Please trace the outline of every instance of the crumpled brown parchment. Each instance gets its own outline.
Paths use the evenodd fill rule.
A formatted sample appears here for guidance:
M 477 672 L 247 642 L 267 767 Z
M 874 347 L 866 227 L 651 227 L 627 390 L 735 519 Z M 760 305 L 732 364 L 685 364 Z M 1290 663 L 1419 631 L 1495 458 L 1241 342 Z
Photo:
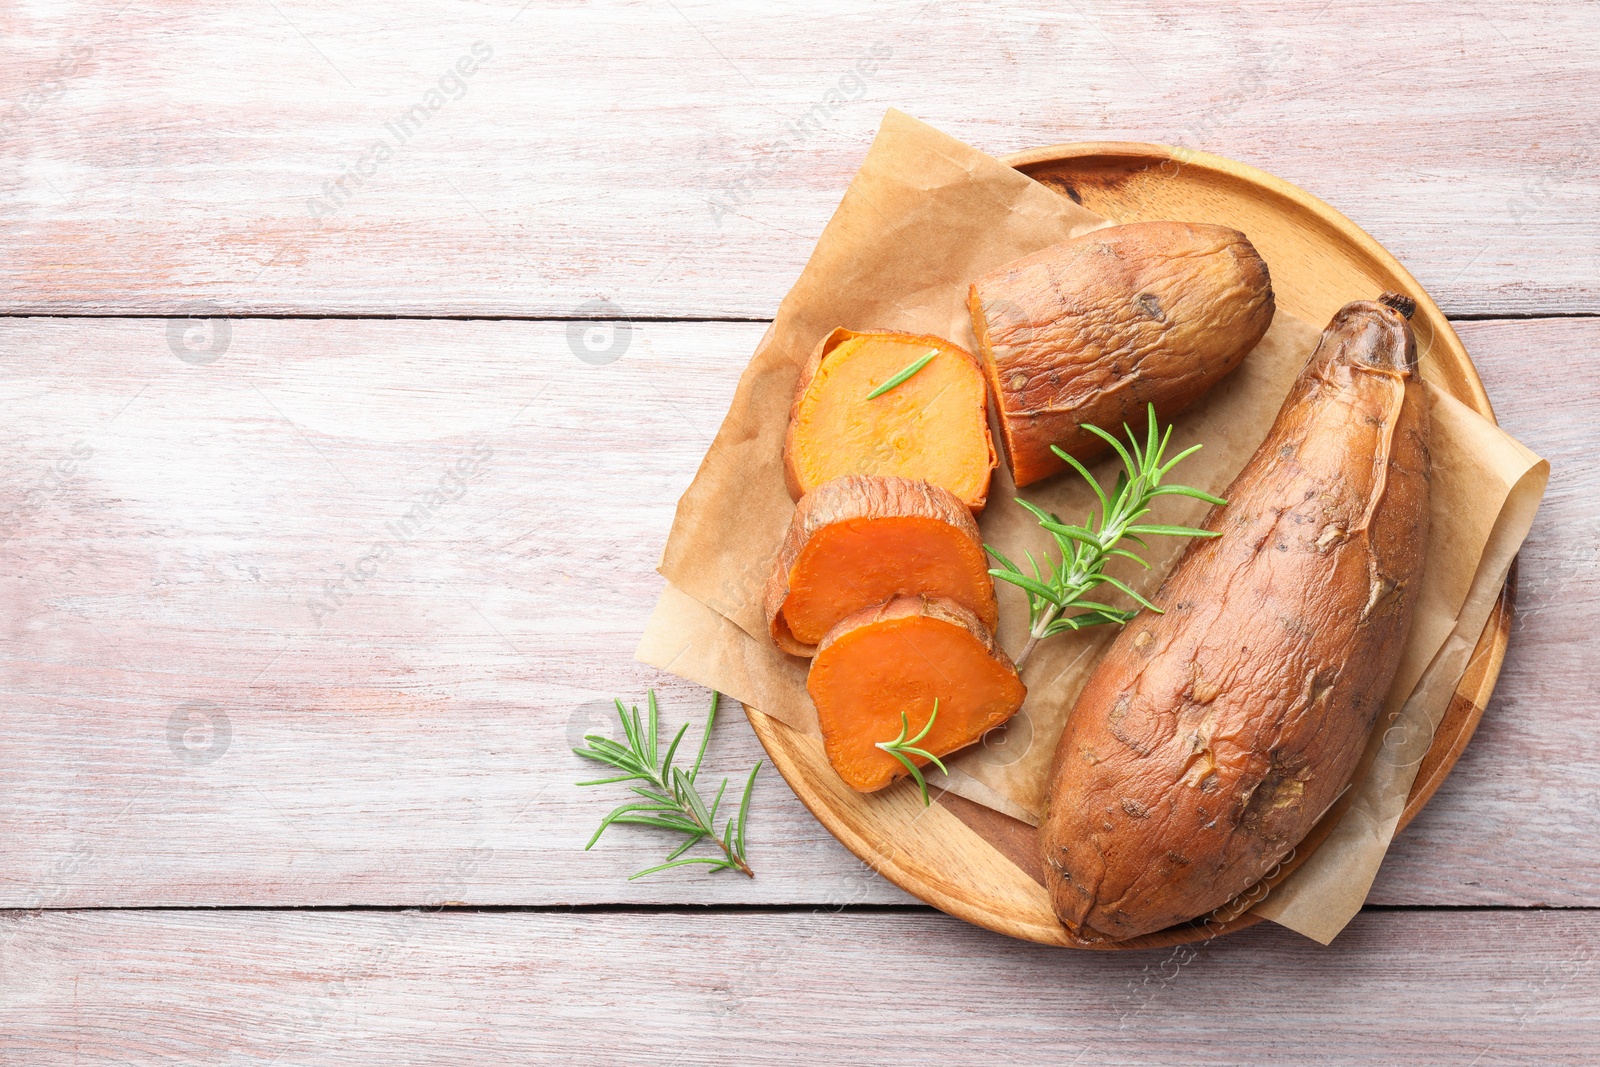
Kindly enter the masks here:
M 740 381 L 728 415 L 679 507 L 659 570 L 669 580 L 638 649 L 638 659 L 732 696 L 797 729 L 817 734 L 816 716 L 804 686 L 807 662 L 781 653 L 767 638 L 760 593 L 794 506 L 784 487 L 780 450 L 798 372 L 818 339 L 836 326 L 936 334 L 975 349 L 965 302 L 969 281 L 980 273 L 1048 245 L 1111 223 L 1032 179 L 893 109 Z M 1273 891 L 1255 910 L 1325 943 L 1358 911 L 1385 852 L 1421 759 L 1542 496 L 1548 466 L 1497 427 L 1439 389 L 1428 389 L 1434 412 L 1432 523 L 1426 570 L 1408 645 L 1385 712 L 1338 825 L 1312 858 Z M 1044 641 L 1025 665 L 1028 702 L 1012 721 L 951 761 L 949 777 L 930 775 L 932 783 L 1026 821 L 1038 823 L 1053 747 L 1076 696 L 1113 633 L 1101 627 Z M 1264 438 L 1291 383 L 1315 346 L 1321 329 L 1280 311 L 1265 338 L 1232 374 L 1174 422 L 1173 450 L 1204 443 L 1170 478 L 1220 493 Z M 1049 550 L 1049 537 L 1012 499 L 1017 494 L 1002 463 L 979 524 L 985 540 L 1014 560 Z M 1094 500 L 1090 487 L 1069 474 L 1028 489 L 1030 501 L 1066 516 L 1086 516 Z M 1027 606 L 1022 592 L 1000 582 L 1000 643 L 1015 654 L 1026 640 Z M 1179 539 L 1151 540 L 1151 570 L 1118 573 L 1144 595 L 1152 594 L 1184 546 Z M 1149 521 L 1190 524 L 1206 513 L 1201 501 L 1161 497 Z M 1106 484 L 1119 465 L 1113 456 L 1089 467 Z

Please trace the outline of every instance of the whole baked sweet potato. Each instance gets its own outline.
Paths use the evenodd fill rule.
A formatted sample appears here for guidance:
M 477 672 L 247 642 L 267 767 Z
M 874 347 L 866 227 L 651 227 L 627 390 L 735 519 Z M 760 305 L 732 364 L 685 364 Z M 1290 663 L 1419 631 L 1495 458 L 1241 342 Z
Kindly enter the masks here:
M 1081 429 L 1085 423 L 1112 430 L 1141 416 L 1152 402 L 1160 419 L 1169 420 L 1231 371 L 1262 338 L 1274 317 L 1275 301 L 1266 264 L 1242 232 L 1221 226 L 1175 222 L 1144 222 L 1106 228 L 1045 248 L 976 279 L 969 291 L 969 309 L 1000 419 L 1003 446 L 1017 486 L 1027 486 L 1066 468 L 1051 450 L 1052 444 L 1083 460 L 1108 447 L 1102 439 Z
M 1301 840 L 1347 784 L 1366 746 L 1407 638 L 1427 538 L 1430 465 L 1428 410 L 1414 371 L 1415 345 L 1408 321 L 1412 302 L 1386 293 L 1383 302 L 1357 301 L 1337 311 L 1264 441 L 1205 522 L 1220 537 L 1192 542 L 1153 600 L 1163 614 L 1145 613 L 1126 626 L 1088 681 L 1070 716 L 1055 753 L 1041 848 L 1054 910 L 1082 941 L 1122 940 L 1204 915 L 1250 886 Z

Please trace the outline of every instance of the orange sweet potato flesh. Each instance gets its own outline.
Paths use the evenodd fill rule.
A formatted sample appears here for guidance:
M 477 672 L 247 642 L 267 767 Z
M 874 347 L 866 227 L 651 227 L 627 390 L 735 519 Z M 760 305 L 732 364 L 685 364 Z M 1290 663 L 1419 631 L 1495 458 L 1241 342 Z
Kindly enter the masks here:
M 1204 524 L 1222 536 L 1192 542 L 1153 600 L 1165 613 L 1140 615 L 1118 635 L 1074 706 L 1055 753 L 1041 848 L 1054 910 L 1082 941 L 1122 940 L 1205 915 L 1252 885 L 1302 839 L 1348 783 L 1363 753 L 1406 643 L 1428 535 L 1429 413 L 1415 371 L 1415 344 L 1406 318 L 1383 302 L 1359 301 L 1337 312 L 1264 441 Z M 1406 298 L 1385 296 L 1384 301 L 1410 311 Z
M 1242 232 L 1221 226 L 1168 222 L 1145 222 L 1105 228 L 1041 250 L 978 278 L 969 289 L 969 305 L 980 352 L 994 392 L 1005 452 L 1017 486 L 1028 486 L 1067 467 L 1050 449 L 1055 444 L 1081 461 L 1106 450 L 1105 441 L 1081 429 L 1085 422 L 1115 433 L 1124 423 L 1141 424 L 1147 404 L 1154 403 L 1158 417 L 1168 421 L 1236 367 L 1266 333 L 1276 305 L 1266 265 Z
M 797 507 L 765 590 L 766 615 L 775 644 L 792 655 L 811 656 L 822 637 L 844 617 L 899 595 L 924 595 L 950 599 L 973 612 L 990 630 L 997 624 L 998 607 L 979 530 L 968 508 L 952 492 L 925 482 L 893 477 L 852 475 L 834 479 L 803 496 Z
M 912 737 L 928 723 L 937 697 L 939 709 L 932 731 L 917 745 L 939 757 L 969 745 L 1016 713 L 1027 693 L 1009 657 L 997 646 L 990 631 L 970 612 L 951 601 L 914 597 L 898 597 L 843 619 L 820 643 L 808 676 L 807 688 L 816 706 L 829 760 L 844 781 L 863 793 L 881 789 L 909 772 L 893 756 L 874 746 L 900 736 L 902 711 L 907 716 Z
M 961 347 L 939 337 L 879 331 L 863 333 L 836 328 L 818 345 L 799 378 L 784 448 L 785 477 L 790 494 L 796 500 L 822 484 L 847 474 L 872 474 L 924 480 L 952 491 L 974 514 L 983 508 L 996 458 L 987 420 L 987 383 L 976 357 Z M 936 357 L 913 377 L 870 401 L 867 394 L 932 350 Z

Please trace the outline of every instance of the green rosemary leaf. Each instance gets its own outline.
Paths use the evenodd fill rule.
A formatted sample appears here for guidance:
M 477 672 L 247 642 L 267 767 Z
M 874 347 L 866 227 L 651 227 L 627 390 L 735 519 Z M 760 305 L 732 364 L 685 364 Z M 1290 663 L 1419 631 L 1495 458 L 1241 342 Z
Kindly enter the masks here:
M 708 813 L 707 822 L 713 829 L 720 804 L 727 787 L 728 779 L 724 778 L 711 806 Z
M 1099 612 L 1120 614 L 1121 610 L 1109 605 L 1093 601 L 1080 599 L 1074 601 L 1072 606 L 1075 608 L 1084 608 L 1091 612 Z
M 1122 611 L 1115 609 L 1104 611 L 1094 611 L 1058 618 L 1047 632 L 1047 636 L 1056 633 L 1081 630 L 1091 626 L 1108 624 L 1121 625 L 1131 621 L 1137 614 L 1137 610 Z
M 697 776 L 708 745 L 720 701 L 720 692 L 713 691 L 712 699 L 707 718 L 702 738 L 693 767 L 689 774 L 689 778 L 692 782 Z
M 1153 524 L 1142 524 L 1126 526 L 1126 532 L 1145 536 L 1154 535 L 1198 537 L 1211 537 L 1218 536 L 1218 532 L 1198 529 L 1184 526 Z
M 621 814 L 611 821 L 616 824 L 646 826 L 693 834 L 699 832 L 693 824 L 668 812 L 654 810 Z
M 1196 444 L 1180 452 L 1159 469 L 1159 473 L 1163 476 L 1184 459 L 1201 449 L 1201 445 Z
M 925 807 L 932 805 L 928 794 L 925 780 L 919 768 L 912 762 L 910 758 L 898 750 L 884 749 L 903 765 L 908 771 L 918 787 Z M 880 743 L 879 747 L 883 747 Z
M 687 732 L 689 724 L 685 723 L 678 731 L 668 748 L 665 756 L 662 761 L 661 766 L 664 773 L 669 772 L 672 766 L 672 762 L 680 743 Z
M 572 751 L 581 756 L 616 766 L 636 766 L 637 762 L 633 757 L 631 750 L 607 738 L 596 735 L 590 735 L 585 738 L 589 748 L 576 748 Z
M 1099 536 L 1090 530 L 1083 527 L 1053 522 L 1041 522 L 1041 527 L 1053 533 L 1059 534 L 1066 538 L 1099 548 L 1101 544 Z
M 1134 468 L 1140 470 L 1146 469 L 1148 465 L 1147 460 L 1148 451 L 1141 448 L 1138 438 L 1125 422 L 1122 428 L 1128 439 L 1135 461 Z
M 1083 464 L 1073 456 L 1058 448 L 1052 447 L 1057 455 L 1066 462 L 1090 485 L 1097 497 L 1102 515 L 1108 514 L 1111 509 L 1105 493 Z
M 1036 579 L 1027 576 L 1019 572 L 1014 572 L 997 569 L 990 569 L 989 574 L 999 580 L 1005 581 L 1020 587 L 1039 598 L 1053 602 L 1056 595 L 1053 590 Z
M 1173 495 L 1179 495 L 1201 500 L 1216 506 L 1226 505 L 1227 501 L 1222 498 L 1195 488 L 1177 485 L 1160 486 L 1150 492 L 1150 496 Z
M 603 818 L 600 826 L 585 847 L 586 852 L 597 841 L 606 828 L 615 823 L 631 821 L 647 812 L 661 810 L 657 806 L 638 803 L 628 803 L 615 808 Z
M 714 857 L 694 857 L 686 859 L 680 859 L 658 865 L 641 871 L 629 876 L 628 880 L 633 881 L 669 869 L 693 865 L 711 865 L 714 870 L 739 869 L 736 864 L 728 860 Z
M 1004 569 L 1010 572 L 1021 573 L 1018 567 L 991 545 L 985 544 L 984 546 L 985 551 L 999 561 Z
M 1113 548 L 1108 550 L 1108 555 L 1131 559 L 1145 569 L 1150 569 L 1151 565 L 1140 556 L 1132 552 L 1118 548 Z
M 1136 601 L 1145 608 L 1157 614 L 1163 614 L 1163 612 L 1141 595 L 1121 581 L 1110 575 L 1101 575 L 1102 580 L 1118 589 Z
M 1130 483 L 1127 470 L 1119 470 L 1117 474 L 1112 496 L 1114 502 L 1120 502 L 1125 496 Z
M 1069 565 L 1077 559 L 1082 549 L 1082 544 L 1056 530 L 1049 530 L 1057 552 L 1061 557 L 1064 565 Z M 1054 569 L 1047 555 L 1044 566 L 1035 563 L 1035 570 L 1041 579 L 1047 583 L 1051 581 Z
M 1028 553 L 1030 564 L 1034 567 L 1035 575 L 1041 579 L 1045 584 L 1050 585 L 1056 581 L 1056 568 L 1047 556 L 1042 563 L 1033 559 L 1032 553 Z M 1064 557 L 1077 550 L 1070 540 L 1063 541 L 1058 538 L 1058 544 L 1062 549 Z
M 575 783 L 580 786 L 605 785 L 629 781 L 639 780 L 642 776 L 638 774 L 629 774 L 602 779 Z
M 1039 562 L 1035 558 L 1030 550 L 1025 549 L 1024 553 L 1033 571 L 1035 577 L 1047 582 L 1049 581 L 1049 576 L 1045 574 Z
M 868 394 L 866 399 L 873 400 L 900 385 L 922 370 L 938 353 L 938 349 L 932 349 L 928 353 L 912 363 L 874 389 Z
M 758 760 L 757 764 L 753 767 L 745 788 L 738 813 L 737 830 L 735 837 L 736 845 L 734 854 L 742 861 L 745 854 L 745 832 L 749 809 L 756 777 L 762 765 L 763 761 Z
M 1128 472 L 1126 477 L 1131 479 L 1139 468 L 1127 450 L 1115 436 L 1091 424 L 1081 424 L 1083 429 L 1100 437 L 1112 447 L 1122 460 Z M 1121 486 L 1121 476 L 1119 476 L 1119 490 Z
M 701 826 L 710 827 L 709 813 L 692 780 L 681 770 L 674 769 L 673 775 L 674 793 L 680 804 L 684 806 L 685 812 Z
M 647 693 L 648 717 L 648 733 L 645 739 L 647 746 L 644 751 L 644 762 L 649 766 L 658 766 L 658 754 L 659 724 L 658 707 L 654 691 L 650 689 Z
M 935 697 L 933 708 L 929 719 L 923 728 L 916 736 L 909 739 L 908 745 L 914 745 L 921 742 L 931 730 L 934 724 L 938 711 L 939 700 Z
M 642 728 L 639 717 L 639 710 L 636 704 L 632 709 L 631 714 L 624 711 L 619 699 L 617 703 L 626 740 L 627 748 L 633 757 L 642 765 L 647 764 L 643 753 Z
M 667 863 L 675 860 L 686 851 L 704 839 L 705 835 L 701 834 L 695 834 L 687 837 L 684 842 L 666 856 Z
M 648 692 L 647 713 L 642 714 L 636 704 L 630 711 L 620 700 L 614 701 L 627 744 L 597 735 L 586 736 L 587 747 L 573 749 L 577 756 L 618 767 L 628 773 L 579 784 L 590 785 L 643 782 L 628 788 L 641 799 L 623 804 L 606 815 L 584 849 L 591 849 L 610 825 L 635 825 L 681 833 L 685 838 L 668 856 L 666 862 L 632 875 L 631 879 L 690 864 L 709 866 L 713 871 L 730 869 L 754 877 L 744 855 L 744 833 L 755 777 L 762 764 L 758 761 L 746 786 L 736 822 L 731 817 L 720 839 L 714 824 L 729 781 L 725 777 L 709 809 L 697 791 L 696 778 L 705 755 L 720 698 L 715 692 L 692 771 L 671 765 L 689 726 L 680 727 L 663 755 L 660 748 L 660 715 L 654 690 Z M 708 840 L 719 847 L 723 855 L 680 858 L 689 848 Z
M 901 712 L 902 726 L 899 736 L 892 741 L 878 742 L 875 746 L 886 752 L 905 766 L 918 787 L 925 807 L 931 804 L 925 778 L 920 767 L 915 764 L 910 757 L 915 756 L 925 759 L 938 766 L 941 772 L 948 773 L 944 764 L 930 752 L 913 746 L 924 738 L 932 728 L 938 712 L 938 698 L 934 698 L 934 706 L 929 719 L 921 731 L 914 737 L 908 739 L 909 721 L 906 711 Z
M 1042 523 L 1049 522 L 1060 522 L 1059 518 L 1052 513 L 1047 512 L 1028 501 L 1022 498 L 1014 498 L 1017 503 L 1032 514 Z

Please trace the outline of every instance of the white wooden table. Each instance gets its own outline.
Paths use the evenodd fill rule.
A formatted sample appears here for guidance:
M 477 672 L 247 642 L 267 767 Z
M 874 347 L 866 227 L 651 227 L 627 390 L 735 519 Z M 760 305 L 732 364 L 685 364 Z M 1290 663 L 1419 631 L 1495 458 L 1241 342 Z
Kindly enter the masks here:
M 0 964 L 0 1064 L 876 1063 L 916 1056 L 947 1063 L 1576 1063 L 1600 1060 L 1600 733 L 1597 729 L 1600 347 L 1600 10 L 1594 3 L 1450 4 L 972 3 L 429 2 L 317 5 L 294 0 L 13 4 L 2 16 L 0 393 Z M 659 688 L 669 720 L 702 716 L 707 694 L 631 661 L 661 581 L 653 569 L 674 509 L 727 405 L 736 377 L 891 104 L 993 153 L 1076 139 L 1149 140 L 1217 151 L 1294 181 L 1343 210 L 1397 254 L 1455 319 L 1506 428 L 1553 462 L 1550 491 L 1521 559 L 1519 617 L 1497 696 L 1457 771 L 1392 852 L 1361 918 L 1328 950 L 1267 925 L 1195 950 L 1101 956 L 1014 943 L 927 910 L 855 862 L 771 774 L 759 782 L 749 833 L 756 880 L 683 872 L 626 882 L 664 850 L 654 833 L 619 831 L 581 851 L 605 804 L 568 748 L 620 697 Z M 713 770 L 738 774 L 760 754 L 745 722 L 725 715 L 713 740 Z

